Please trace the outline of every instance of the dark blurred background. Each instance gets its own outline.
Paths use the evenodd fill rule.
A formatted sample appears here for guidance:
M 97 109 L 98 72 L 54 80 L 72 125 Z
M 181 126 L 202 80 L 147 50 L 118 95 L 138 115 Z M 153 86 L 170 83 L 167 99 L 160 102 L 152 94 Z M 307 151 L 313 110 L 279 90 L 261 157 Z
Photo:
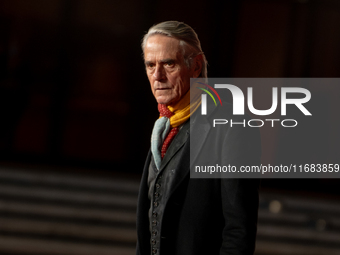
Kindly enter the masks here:
M 135 199 L 142 169 L 149 147 L 152 128 L 158 113 L 145 73 L 140 44 L 143 35 L 153 24 L 167 20 L 183 21 L 193 27 L 198 34 L 209 64 L 208 71 L 209 77 L 340 77 L 340 2 L 336 0 L 308 0 L 176 1 L 132 0 L 0 0 L 0 162 L 2 166 L 0 196 L 0 217 L 9 227 L 0 230 L 0 252 L 11 254 L 131 254 L 135 243 L 134 224 Z M 262 184 L 259 241 L 257 254 L 340 254 L 337 242 L 340 243 L 340 219 L 327 218 L 340 212 L 336 205 L 340 192 L 338 179 L 286 180 L 263 180 Z M 305 129 L 297 135 L 304 136 L 300 147 L 291 148 L 291 155 L 298 163 L 306 148 L 311 148 L 318 163 L 339 163 L 339 132 L 340 124 L 338 120 L 330 126 L 318 127 L 318 133 L 306 135 Z M 283 161 L 280 149 L 289 147 L 290 140 L 297 140 L 284 130 L 272 129 L 263 139 L 263 162 L 277 164 Z M 339 115 L 339 89 L 326 87 L 313 94 L 313 100 L 322 108 L 326 122 Z M 103 210 L 109 215 L 119 215 L 115 218 L 105 218 L 100 210 L 86 216 L 80 216 L 81 212 L 95 208 Z M 42 219 L 52 225 L 38 233 L 31 232 Z M 115 234 L 92 230 L 99 226 L 113 226 Z M 90 229 L 69 230 L 67 222 L 82 227 L 90 225 Z M 19 220 L 29 225 L 23 229 L 7 222 Z M 328 251 L 305 248 L 311 244 L 334 249 Z M 291 223 L 292 229 L 276 231 L 271 229 L 274 225 L 280 227 Z M 302 232 L 296 237 L 291 237 L 296 225 Z M 114 197 L 99 205 L 101 197 L 110 195 Z M 294 217 L 278 216 L 282 212 L 293 212 Z M 318 239 L 327 230 L 331 231 L 328 238 Z M 92 231 L 100 234 L 88 237 L 82 233 Z M 87 243 L 93 246 L 86 249 L 77 244 Z M 130 231 L 125 239 L 119 239 L 125 231 Z M 319 206 L 326 196 L 329 200 L 325 205 Z M 58 223 L 67 224 L 61 229 Z M 306 205 L 301 210 L 295 206 Z

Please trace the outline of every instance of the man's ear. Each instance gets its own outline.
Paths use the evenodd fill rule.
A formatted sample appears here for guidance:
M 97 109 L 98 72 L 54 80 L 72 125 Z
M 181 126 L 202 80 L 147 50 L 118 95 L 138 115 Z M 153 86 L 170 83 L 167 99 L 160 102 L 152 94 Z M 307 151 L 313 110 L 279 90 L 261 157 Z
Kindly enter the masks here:
M 194 58 L 193 63 L 193 78 L 197 78 L 201 74 L 203 62 L 203 58 L 202 55 L 198 55 Z

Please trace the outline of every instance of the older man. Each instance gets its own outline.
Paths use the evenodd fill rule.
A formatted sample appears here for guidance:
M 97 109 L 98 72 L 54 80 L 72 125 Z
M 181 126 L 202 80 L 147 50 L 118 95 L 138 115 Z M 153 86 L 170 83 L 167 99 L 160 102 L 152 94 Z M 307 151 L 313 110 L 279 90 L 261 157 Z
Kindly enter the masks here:
M 190 78 L 207 77 L 207 63 L 198 38 L 194 30 L 189 26 L 181 22 L 173 21 L 167 21 L 151 27 L 142 42 L 146 71 L 151 87 L 152 92 L 158 104 L 160 117 L 155 123 L 152 134 L 150 151 L 147 157 L 141 182 L 138 202 L 137 217 L 137 231 L 138 237 L 137 254 L 144 255 L 156 254 L 187 255 L 242 254 L 253 254 L 255 245 L 258 202 L 258 181 L 246 179 L 191 179 L 189 171 L 190 151 L 190 133 L 194 127 L 190 127 L 189 119 L 193 118 L 200 103 L 198 96 L 190 113 Z M 222 156 L 224 161 L 234 163 L 251 157 L 251 162 L 258 163 L 260 158 L 258 137 L 253 139 L 238 130 L 234 135 L 223 137 L 228 147 Z M 208 132 L 199 139 L 207 139 L 214 134 Z M 199 90 L 192 90 L 192 93 L 198 93 Z

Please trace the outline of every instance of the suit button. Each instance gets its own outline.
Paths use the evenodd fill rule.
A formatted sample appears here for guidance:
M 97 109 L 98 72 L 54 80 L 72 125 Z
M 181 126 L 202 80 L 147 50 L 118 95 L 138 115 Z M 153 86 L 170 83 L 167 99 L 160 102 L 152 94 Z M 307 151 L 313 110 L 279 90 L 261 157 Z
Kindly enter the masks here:
M 151 240 L 152 245 L 155 245 L 156 244 L 156 240 L 154 239 Z
M 155 208 L 156 207 L 158 206 L 158 202 L 154 202 L 153 204 Z
M 158 183 L 156 185 L 157 190 L 158 189 L 162 186 Z
M 152 251 L 153 254 L 156 254 L 157 253 L 157 249 L 153 248 Z
M 155 220 L 152 221 L 152 226 L 157 226 L 157 221 Z
M 157 213 L 155 212 L 154 211 L 152 215 L 155 219 L 157 217 Z
M 158 198 L 159 197 L 159 193 L 157 192 L 154 194 L 155 198 Z
M 152 236 L 157 236 L 157 231 L 155 230 L 152 231 Z

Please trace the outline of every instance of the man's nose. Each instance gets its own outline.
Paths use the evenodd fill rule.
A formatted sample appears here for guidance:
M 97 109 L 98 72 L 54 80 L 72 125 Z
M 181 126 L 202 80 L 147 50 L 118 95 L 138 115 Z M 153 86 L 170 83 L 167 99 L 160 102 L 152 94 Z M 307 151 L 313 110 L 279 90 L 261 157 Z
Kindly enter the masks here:
M 163 67 L 161 66 L 163 65 L 157 65 L 155 69 L 155 71 L 153 75 L 156 80 L 161 80 L 165 79 L 165 71 Z

